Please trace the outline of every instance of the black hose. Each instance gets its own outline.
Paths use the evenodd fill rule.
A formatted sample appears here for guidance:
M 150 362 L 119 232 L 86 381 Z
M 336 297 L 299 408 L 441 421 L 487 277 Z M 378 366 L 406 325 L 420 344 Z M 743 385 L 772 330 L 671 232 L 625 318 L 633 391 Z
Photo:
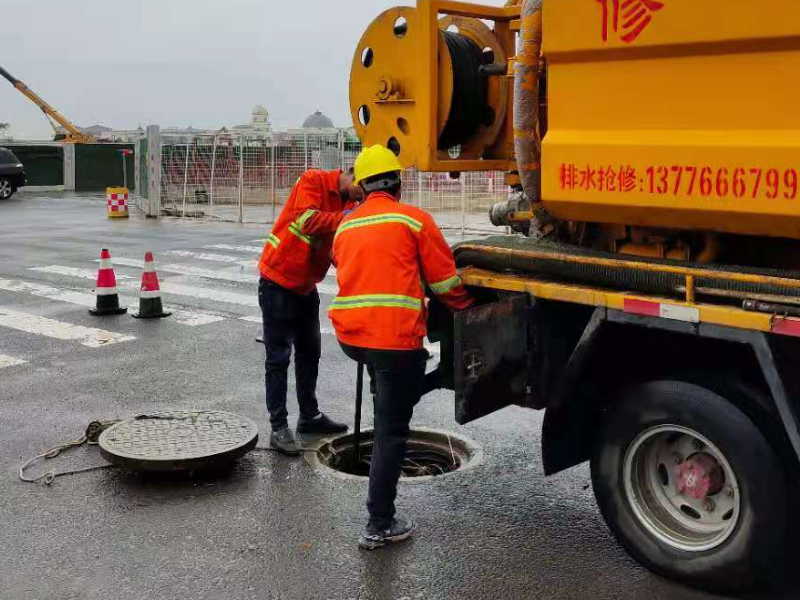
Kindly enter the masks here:
M 452 101 L 447 123 L 439 139 L 438 146 L 441 151 L 460 145 L 469 140 L 486 120 L 488 110 L 487 99 L 488 95 L 487 76 L 480 71 L 483 64 L 483 54 L 481 48 L 470 39 L 460 34 L 444 31 L 443 35 L 451 57 L 453 69 L 453 90 Z

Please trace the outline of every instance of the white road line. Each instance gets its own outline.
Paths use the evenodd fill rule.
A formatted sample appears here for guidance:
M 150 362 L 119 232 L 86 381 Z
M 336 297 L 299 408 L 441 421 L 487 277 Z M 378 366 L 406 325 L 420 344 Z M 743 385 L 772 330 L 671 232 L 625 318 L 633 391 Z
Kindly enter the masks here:
M 252 283 L 257 281 L 258 275 L 256 272 L 233 272 L 219 271 L 186 265 L 172 263 L 163 265 L 156 263 L 156 270 L 159 272 L 165 272 L 179 274 L 189 276 L 235 282 L 245 282 Z M 114 263 L 123 266 L 143 268 L 143 261 L 138 259 L 122 258 L 114 258 Z
M 0 326 L 56 339 L 65 340 L 78 340 L 82 345 L 92 348 L 96 348 L 127 341 L 136 340 L 133 336 L 87 327 L 71 324 L 3 307 L 0 307 Z
M 25 364 L 27 361 L 10 356 L 6 355 L 0 354 L 0 369 L 4 368 L 18 365 Z
M 319 283 L 317 285 L 317 289 L 320 294 L 327 295 L 332 295 L 334 296 L 338 294 L 338 284 L 333 284 Z
M 37 296 L 90 308 L 96 307 L 96 300 L 94 294 L 61 289 L 45 285 L 17 280 L 10 280 L 0 279 L 0 290 L 30 294 Z M 224 316 L 202 311 L 189 311 L 165 305 L 165 310 L 172 312 L 175 321 L 183 325 L 196 326 L 208 324 L 225 320 Z M 120 296 L 121 305 L 127 304 L 131 307 L 135 307 L 137 302 L 135 298 Z M 133 287 L 129 282 L 125 287 Z
M 250 315 L 248 316 L 240 317 L 239 321 L 240 320 L 242 321 L 255 323 L 262 324 L 263 320 L 262 316 L 258 315 Z
M 95 296 L 88 293 L 66 290 L 39 284 L 17 280 L 0 279 L 0 290 L 22 293 L 28 293 L 36 296 L 92 308 L 95 306 Z
M 263 250 L 263 246 L 257 247 L 258 246 L 235 245 L 218 244 L 214 245 L 208 245 L 203 247 L 206 249 L 211 249 L 231 251 L 249 253 L 258 254 L 260 255 Z
M 78 277 L 86 279 L 96 280 L 97 272 L 89 269 L 85 269 L 56 265 L 50 265 L 52 266 L 40 267 L 35 267 L 28 269 L 33 271 L 74 277 Z M 134 277 L 122 274 L 115 273 L 117 280 L 132 280 Z M 95 262 L 99 262 L 98 258 Z
M 231 263 L 238 263 L 242 262 L 241 258 L 236 256 L 215 254 L 211 253 L 202 253 L 190 251 L 176 250 L 168 251 L 167 254 L 189 258 L 214 262 Z
M 226 303 L 252 307 L 259 307 L 258 298 L 256 294 L 244 294 L 222 290 L 218 290 L 174 283 L 167 281 L 163 281 L 160 286 L 163 293 L 172 294 L 180 296 L 188 296 Z
M 256 294 L 247 294 L 232 292 L 225 290 L 218 290 L 175 283 L 168 280 L 160 281 L 160 288 L 163 293 L 198 298 L 251 307 L 259 307 L 258 298 Z M 119 287 L 130 288 L 138 287 L 136 282 L 122 282 Z M 9 290 L 12 291 L 29 291 L 27 290 Z M 79 294 L 77 291 L 72 294 Z

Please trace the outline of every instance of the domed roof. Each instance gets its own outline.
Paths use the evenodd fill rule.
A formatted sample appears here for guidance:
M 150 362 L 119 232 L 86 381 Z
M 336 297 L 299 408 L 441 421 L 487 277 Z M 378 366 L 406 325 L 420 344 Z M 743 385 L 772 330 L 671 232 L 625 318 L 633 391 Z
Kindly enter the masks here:
M 269 114 L 267 108 L 262 105 L 256 105 L 252 110 L 252 115 L 263 115 L 265 116 Z
M 319 111 L 316 111 L 305 120 L 302 128 L 319 129 L 335 128 L 332 120 Z

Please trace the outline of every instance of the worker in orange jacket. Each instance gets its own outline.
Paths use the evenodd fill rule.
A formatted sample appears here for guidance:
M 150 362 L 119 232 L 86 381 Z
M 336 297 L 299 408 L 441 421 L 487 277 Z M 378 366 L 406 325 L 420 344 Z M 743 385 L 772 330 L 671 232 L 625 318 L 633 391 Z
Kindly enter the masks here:
M 290 195 L 266 242 L 259 263 L 261 277 L 259 287 L 259 302 L 262 312 L 266 353 L 265 368 L 266 401 L 271 423 L 271 446 L 285 454 L 295 456 L 300 454 L 294 435 L 288 427 L 287 398 L 288 369 L 292 345 L 295 351 L 295 373 L 297 397 L 300 411 L 297 427 L 298 433 L 338 433 L 348 430 L 345 424 L 335 422 L 319 411 L 316 388 L 321 347 L 319 312 L 320 301 L 316 284 L 323 280 L 331 264 L 330 256 L 334 234 L 344 215 L 345 210 L 361 197 L 360 189 L 353 186 L 353 172 L 309 170 L 299 178 Z
M 359 541 L 360 547 L 370 550 L 411 537 L 415 524 L 409 519 L 395 515 L 394 501 L 414 407 L 421 399 L 427 354 L 423 347 L 423 339 L 426 334 L 426 288 L 452 310 L 462 310 L 474 304 L 458 276 L 452 252 L 432 217 L 421 209 L 399 202 L 401 194 L 401 165 L 393 152 L 381 145 L 364 149 L 355 162 L 355 179 L 367 195 L 363 203 L 344 218 L 337 230 L 333 246 L 333 253 L 340 291 L 330 306 L 329 313 L 339 342 L 347 356 L 368 366 L 376 387 L 374 399 L 374 444 L 370 468 L 367 506 L 370 519 Z

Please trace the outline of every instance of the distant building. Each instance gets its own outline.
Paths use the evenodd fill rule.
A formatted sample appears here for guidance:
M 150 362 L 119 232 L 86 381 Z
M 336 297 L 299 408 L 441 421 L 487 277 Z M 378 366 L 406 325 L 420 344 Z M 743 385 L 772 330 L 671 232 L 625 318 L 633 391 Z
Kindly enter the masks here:
M 252 110 L 250 123 L 246 124 L 233 126 L 230 131 L 234 134 L 241 134 L 253 138 L 270 139 L 272 136 L 272 127 L 269 118 L 269 111 L 262 105 L 256 105 Z
M 306 118 L 302 126 L 303 129 L 310 130 L 329 130 L 336 129 L 331 119 L 318 110 Z

